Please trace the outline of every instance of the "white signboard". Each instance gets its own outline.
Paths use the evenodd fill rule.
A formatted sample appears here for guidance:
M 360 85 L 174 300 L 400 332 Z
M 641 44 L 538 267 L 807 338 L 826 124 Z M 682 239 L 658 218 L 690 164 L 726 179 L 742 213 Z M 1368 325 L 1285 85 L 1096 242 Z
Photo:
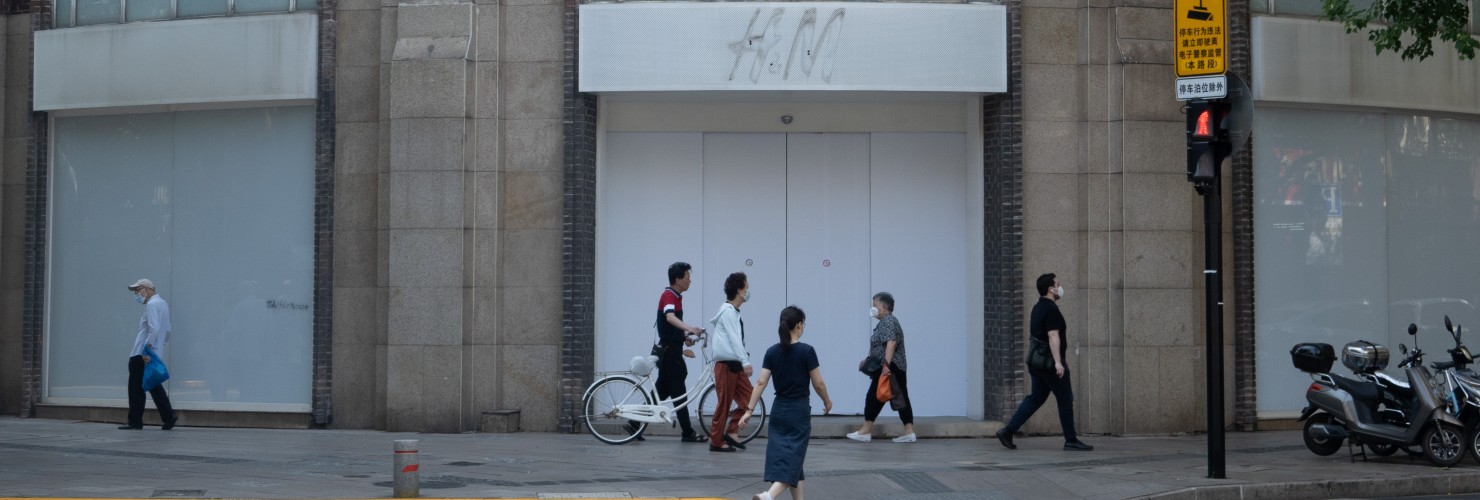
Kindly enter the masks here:
M 49 111 L 208 103 L 244 102 L 310 104 L 317 95 L 317 15 L 301 13 L 100 25 L 35 32 L 34 84 L 34 109 Z
M 1225 98 L 1228 93 L 1228 83 L 1226 75 L 1216 75 L 1178 78 L 1176 85 L 1176 100 L 1183 101 L 1198 99 L 1218 99 Z
M 584 4 L 580 6 L 580 92 L 802 90 L 900 91 L 996 93 L 1006 91 L 1006 8 L 999 5 L 969 4 L 778 3 L 774 2 L 707 3 L 666 3 Z

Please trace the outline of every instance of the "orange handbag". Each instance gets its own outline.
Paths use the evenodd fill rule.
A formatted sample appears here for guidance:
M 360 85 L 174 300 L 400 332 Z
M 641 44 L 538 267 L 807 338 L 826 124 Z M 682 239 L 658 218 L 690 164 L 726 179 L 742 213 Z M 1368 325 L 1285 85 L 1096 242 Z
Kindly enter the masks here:
M 875 392 L 875 398 L 880 402 L 889 402 L 893 397 L 891 387 L 890 372 L 883 372 L 878 379 L 877 388 Z

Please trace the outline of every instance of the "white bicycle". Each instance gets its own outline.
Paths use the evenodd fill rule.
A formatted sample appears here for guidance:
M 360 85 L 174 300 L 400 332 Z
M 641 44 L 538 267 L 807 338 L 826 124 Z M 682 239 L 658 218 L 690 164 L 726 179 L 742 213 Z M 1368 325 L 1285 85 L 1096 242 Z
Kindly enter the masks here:
M 626 371 L 596 373 L 596 379 L 583 395 L 584 420 L 590 433 L 600 441 L 614 445 L 624 444 L 632 441 L 642 434 L 650 424 L 665 423 L 676 426 L 676 410 L 694 405 L 695 400 L 699 401 L 697 412 L 699 424 L 705 435 L 709 434 L 710 422 L 718 404 L 713 373 L 715 362 L 712 358 L 707 335 L 700 335 L 702 343 L 698 350 L 704 365 L 699 381 L 684 395 L 674 398 L 658 400 L 652 386 L 653 377 L 652 364 L 656 359 L 633 359 L 633 368 Z M 766 421 L 766 407 L 763 399 L 758 402 L 747 425 L 738 430 L 739 441 L 742 445 L 750 442 L 760 433 Z M 734 401 L 730 408 L 736 419 L 744 410 L 745 401 Z

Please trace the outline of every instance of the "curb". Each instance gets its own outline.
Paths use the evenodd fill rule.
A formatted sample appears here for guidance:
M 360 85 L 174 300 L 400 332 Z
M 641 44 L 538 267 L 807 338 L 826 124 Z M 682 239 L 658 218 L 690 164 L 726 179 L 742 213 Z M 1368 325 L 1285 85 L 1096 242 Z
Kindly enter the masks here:
M 1266 483 L 1192 487 L 1134 498 L 1153 500 L 1198 500 L 1275 498 L 1293 500 L 1343 498 L 1402 497 L 1432 495 L 1445 495 L 1467 493 L 1480 493 L 1480 474 L 1456 471 L 1441 475 L 1398 478 L 1335 480 L 1320 480 L 1301 482 Z

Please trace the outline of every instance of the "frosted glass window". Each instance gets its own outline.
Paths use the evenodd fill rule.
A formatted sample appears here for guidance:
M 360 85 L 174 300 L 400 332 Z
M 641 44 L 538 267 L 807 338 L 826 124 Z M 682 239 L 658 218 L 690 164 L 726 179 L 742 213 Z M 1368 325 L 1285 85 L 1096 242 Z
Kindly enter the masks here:
M 235 9 L 236 14 L 237 13 L 287 12 L 289 9 L 289 0 L 236 0 Z
M 313 220 L 313 107 L 292 107 L 67 118 L 56 119 L 48 326 L 47 400 L 54 402 L 82 399 L 126 404 L 126 361 L 141 310 L 123 286 L 140 277 L 151 277 L 171 307 L 174 332 L 164 355 L 171 368 L 170 396 L 180 408 L 305 411 L 311 400 Z
M 317 4 L 316 0 L 299 0 L 296 4 L 297 11 L 307 11 L 312 12 L 317 10 Z
M 1389 331 L 1400 331 L 1413 322 L 1420 327 L 1420 341 L 1432 352 L 1444 352 L 1436 347 L 1452 347 L 1452 342 L 1443 331 L 1443 316 L 1448 315 L 1456 322 L 1476 329 L 1474 305 L 1480 303 L 1480 259 L 1475 250 L 1480 239 L 1476 184 L 1477 156 L 1480 152 L 1480 122 L 1407 115 L 1389 115 L 1387 121 L 1387 150 L 1392 163 L 1388 176 L 1388 270 L 1390 308 Z
M 227 15 L 227 0 L 178 0 L 178 16 L 183 18 L 188 17 L 223 16 Z
M 1260 136 L 1254 150 L 1255 192 L 1256 334 L 1259 408 L 1270 411 L 1296 411 L 1305 406 L 1302 386 L 1310 379 L 1294 368 L 1287 352 L 1299 342 L 1323 342 L 1338 347 L 1352 340 L 1363 339 L 1391 345 L 1395 353 L 1398 338 L 1389 338 L 1386 319 L 1386 217 L 1383 207 L 1384 183 L 1384 124 L 1383 115 L 1262 108 L 1255 115 Z
M 126 4 L 126 10 L 127 20 L 131 22 L 135 21 L 158 20 L 169 19 L 173 17 L 171 10 L 171 0 L 128 0 Z
M 72 20 L 73 4 L 72 0 L 59 0 L 54 3 L 54 26 L 58 28 L 71 27 Z
M 121 12 L 122 6 L 120 0 L 76 0 L 76 6 L 77 12 L 76 17 L 78 26 L 113 23 L 121 23 Z
M 1289 14 L 1316 17 L 1323 17 L 1322 0 L 1274 0 L 1274 10 L 1276 14 Z M 1351 0 L 1352 7 L 1359 10 L 1368 8 L 1372 5 L 1372 0 Z
M 1395 357 L 1388 370 L 1395 371 L 1399 343 L 1415 344 L 1405 331 L 1410 322 L 1420 326 L 1418 342 L 1433 353 L 1451 344 L 1442 326 L 1445 314 L 1460 324 L 1480 327 L 1474 306 L 1480 303 L 1480 256 L 1473 252 L 1480 238 L 1480 122 L 1423 116 L 1268 108 L 1259 108 L 1254 115 L 1259 136 L 1254 149 L 1257 378 L 1259 411 L 1287 415 L 1305 406 L 1303 389 L 1309 378 L 1292 367 L 1288 352 L 1298 342 L 1325 342 L 1337 347 L 1354 340 L 1367 340 L 1387 345 Z

